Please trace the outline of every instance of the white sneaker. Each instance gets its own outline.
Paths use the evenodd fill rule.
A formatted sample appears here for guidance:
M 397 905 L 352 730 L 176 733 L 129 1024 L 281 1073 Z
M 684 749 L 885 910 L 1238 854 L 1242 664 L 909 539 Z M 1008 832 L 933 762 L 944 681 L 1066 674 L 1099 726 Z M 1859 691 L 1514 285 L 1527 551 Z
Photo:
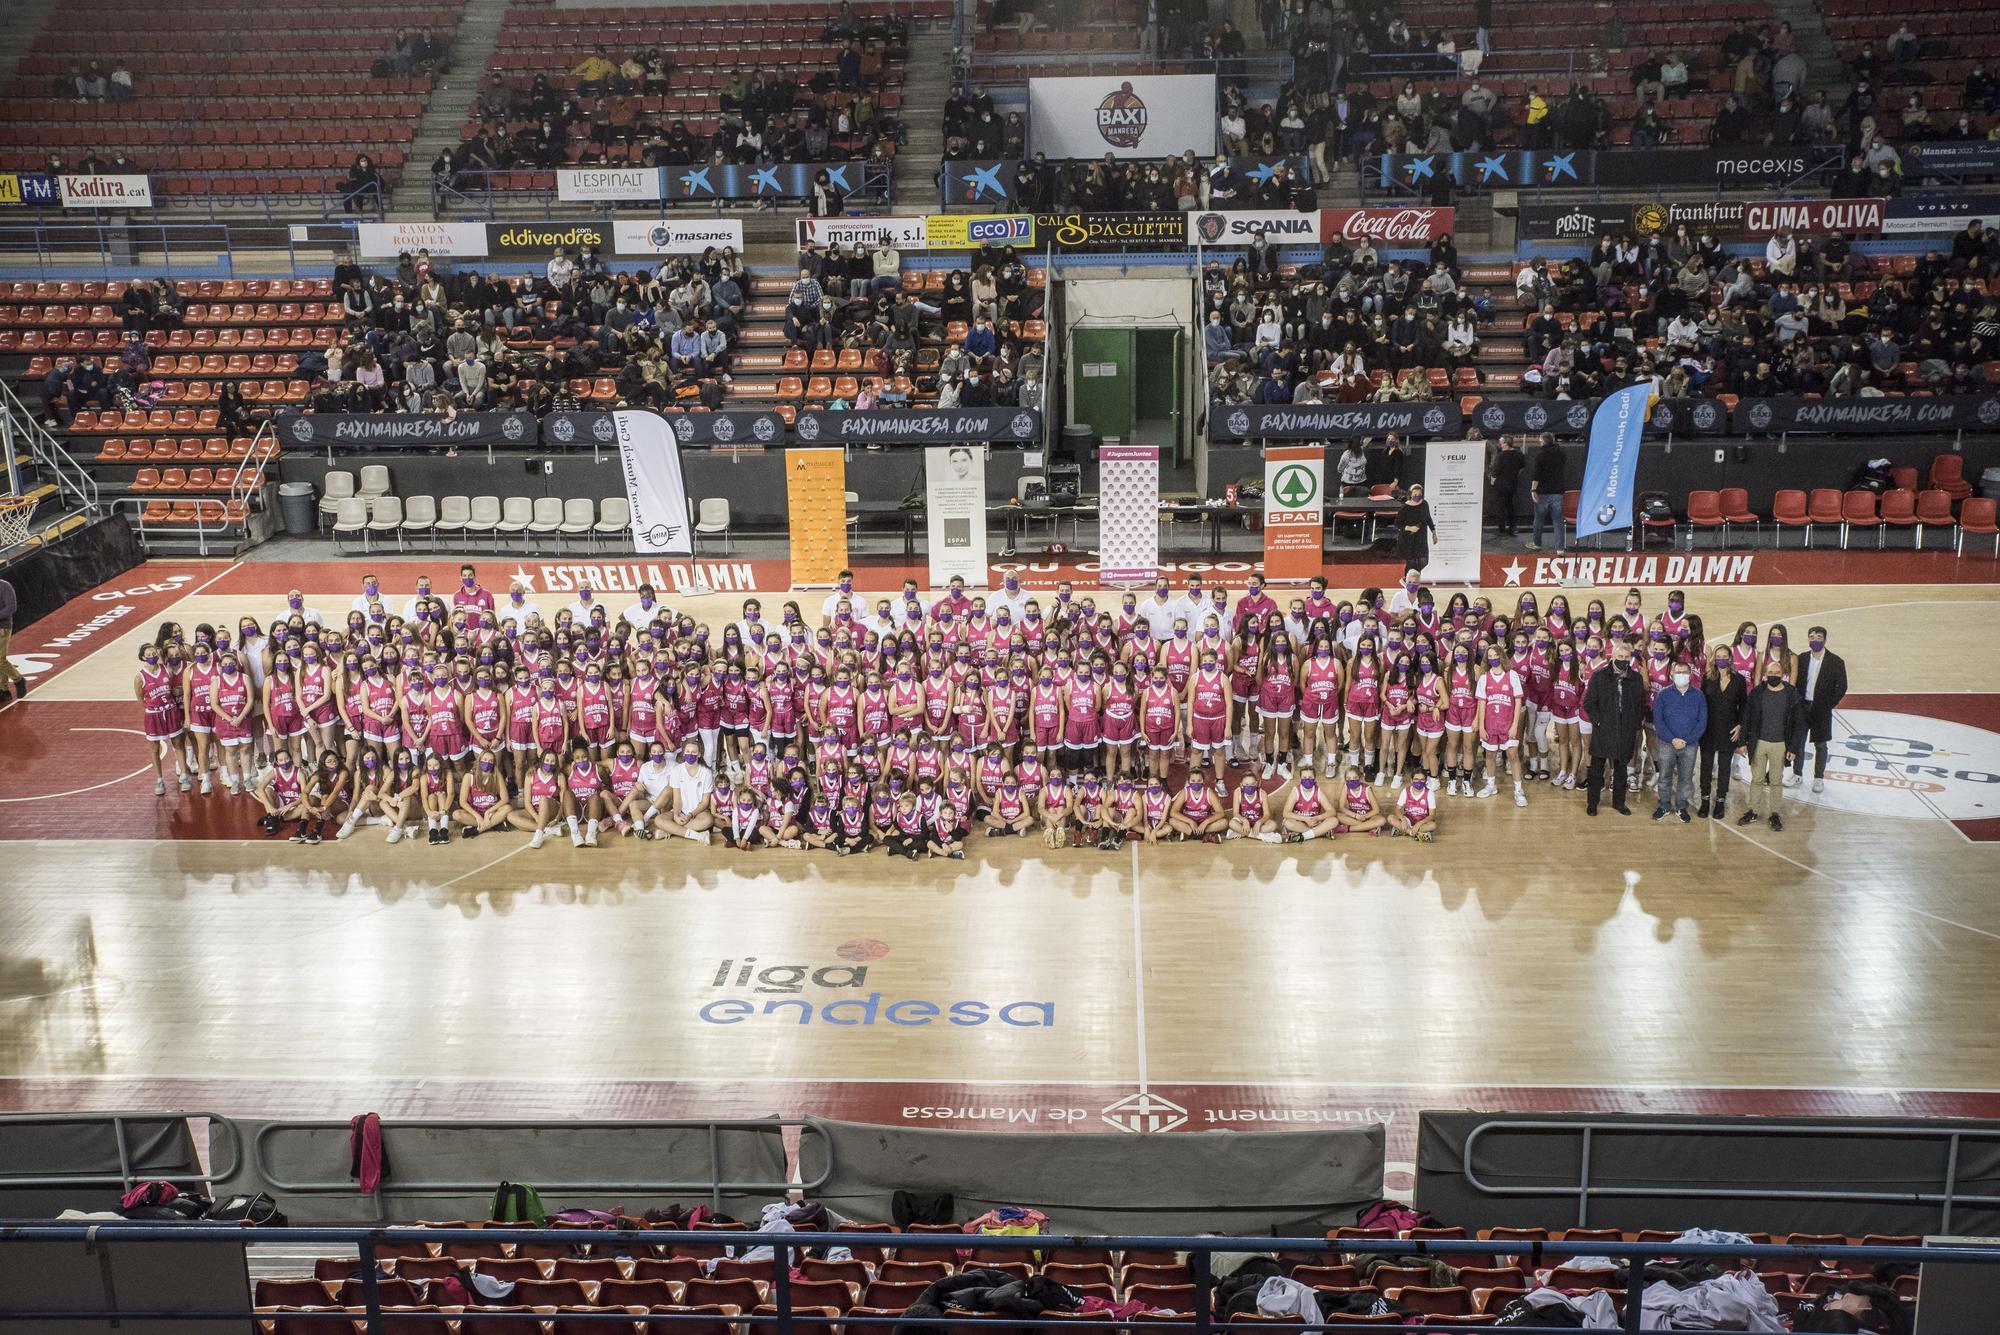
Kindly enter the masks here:
M 1272 843 L 1278 843 L 1282 842 L 1281 836 L 1274 832 L 1264 832 L 1253 836 L 1261 842 Z
M 189 775 L 184 770 L 177 773 L 178 788 L 181 793 L 188 793 L 191 789 L 191 783 Z
M 398 843 L 403 836 L 403 830 L 401 826 L 397 825 L 391 825 L 386 841 L 387 843 L 392 845 Z
M 790 850 L 800 850 L 803 846 L 802 841 L 795 839 L 787 839 L 780 841 L 780 847 Z
M 712 845 L 712 832 L 705 831 L 691 831 L 687 833 L 687 838 L 704 846 Z
M 1825 782 L 1823 778 L 1816 777 L 1812 783 L 1812 791 L 1817 794 L 1825 791 Z
M 1783 781 L 1783 787 L 1790 788 L 1798 786 L 1801 781 L 1801 776 L 1795 772 L 1787 771 Z
M 540 849 L 544 844 L 547 831 L 542 828 L 537 828 L 533 834 L 530 842 L 529 847 L 533 849 Z
M 166 794 L 167 790 L 166 783 L 163 777 L 156 778 L 156 782 L 154 792 L 156 796 L 162 796 Z
M 580 827 L 573 826 L 570 831 L 572 846 L 579 849 L 584 847 L 584 838 L 583 833 Z
M 352 836 L 356 828 L 354 822 L 350 820 L 343 823 L 335 835 L 337 841 L 345 840 Z
M 1498 789 L 1496 782 L 1490 778 L 1474 796 L 1483 799 L 1489 799 L 1497 795 Z
M 1399 790 L 1404 786 L 1404 776 L 1398 772 L 1393 778 L 1391 784 L 1392 788 Z
M 598 847 L 599 822 L 593 820 L 588 823 L 584 836 L 583 847 Z
M 1527 799 L 1523 787 L 1517 784 L 1514 791 L 1514 801 L 1518 808 L 1527 806 Z
M 1276 769 L 1276 762 L 1273 760 L 1267 760 L 1263 767 L 1262 778 L 1268 780 L 1275 776 Z
M 200 795 L 208 795 L 212 793 L 211 779 L 208 773 L 204 772 L 200 778 L 199 791 Z
M 378 814 L 367 817 L 365 822 L 369 827 L 377 826 L 390 825 L 393 823 L 388 817 Z

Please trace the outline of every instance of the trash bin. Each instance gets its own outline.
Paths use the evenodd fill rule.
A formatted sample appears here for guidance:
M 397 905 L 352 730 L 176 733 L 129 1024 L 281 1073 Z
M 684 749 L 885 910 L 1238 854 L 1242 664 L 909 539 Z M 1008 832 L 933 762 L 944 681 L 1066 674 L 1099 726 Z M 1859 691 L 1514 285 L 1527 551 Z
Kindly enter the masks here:
M 2000 498 L 2000 467 L 1991 467 L 1983 470 L 1980 480 L 1980 493 L 1983 497 L 1992 498 Z
M 1095 444 L 1091 426 L 1083 423 L 1071 423 L 1061 427 L 1059 437 L 1060 449 L 1073 461 L 1081 463 L 1094 457 Z
M 279 505 L 286 534 L 292 536 L 312 536 L 316 531 L 318 502 L 313 484 L 306 482 L 284 482 L 278 486 Z

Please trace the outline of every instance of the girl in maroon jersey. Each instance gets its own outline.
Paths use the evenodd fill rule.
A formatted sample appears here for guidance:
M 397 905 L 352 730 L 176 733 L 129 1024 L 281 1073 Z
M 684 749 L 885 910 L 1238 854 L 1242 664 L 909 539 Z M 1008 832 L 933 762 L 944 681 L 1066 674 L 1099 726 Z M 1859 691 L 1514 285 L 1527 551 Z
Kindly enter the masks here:
M 1377 653 L 1377 640 L 1365 632 L 1357 642 L 1354 655 L 1347 668 L 1343 696 L 1344 709 L 1347 720 L 1347 741 L 1349 761 L 1371 771 L 1375 767 L 1382 709 L 1380 691 L 1385 672 Z
M 1334 835 L 1339 825 L 1341 813 L 1318 783 L 1317 777 L 1310 769 L 1301 771 L 1283 803 L 1281 823 L 1285 842 L 1296 843 Z M 1359 771 L 1350 766 L 1350 776 Z
M 135 697 L 142 710 L 142 728 L 152 753 L 156 776 L 155 795 L 164 795 L 166 791 L 166 767 L 169 756 L 173 757 L 179 790 L 187 793 L 191 785 L 188 772 L 182 761 L 180 750 L 185 732 L 185 720 L 172 669 L 166 665 L 164 652 L 158 643 L 145 643 L 139 649 L 139 667 L 133 686 Z
M 1434 838 L 1437 824 L 1437 810 L 1434 785 L 1430 782 L 1426 772 L 1418 771 L 1392 803 L 1386 815 L 1389 826 L 1396 832 L 1427 843 Z
M 1350 766 L 1346 773 L 1336 808 L 1336 833 L 1379 833 L 1385 826 L 1385 820 L 1373 791 L 1359 767 Z
M 1417 711 L 1415 674 L 1409 650 L 1405 648 L 1396 653 L 1381 693 L 1381 767 L 1375 776 L 1377 782 L 1387 782 L 1396 787 L 1400 787 Z
M 1453 644 L 1443 670 L 1446 706 L 1445 721 L 1446 732 L 1443 753 L 1444 772 L 1447 776 L 1446 792 L 1472 796 L 1475 769 L 1480 758 L 1475 732 L 1479 718 L 1479 709 L 1476 697 L 1478 674 L 1472 663 L 1473 653 L 1471 644 L 1461 641 Z
M 1206 843 L 1217 843 L 1229 829 L 1229 816 L 1224 805 L 1224 794 L 1220 787 L 1209 783 L 1199 768 L 1191 770 L 1180 791 L 1174 796 L 1169 815 L 1172 825 L 1182 838 L 1199 840 Z
M 1580 657 L 1574 645 L 1565 639 L 1556 649 L 1553 673 L 1550 680 L 1548 711 L 1552 745 L 1553 783 L 1567 790 L 1573 790 L 1579 773 L 1586 760 L 1580 728 L 1582 697 L 1586 680 L 1579 669 Z
M 508 823 L 515 829 L 531 833 L 530 847 L 540 849 L 548 836 L 560 830 L 567 800 L 558 752 L 551 748 L 542 750 L 522 789 L 523 808 L 509 812 Z
M 1315 640 L 1303 667 L 1300 694 L 1299 744 L 1302 751 L 1301 764 L 1311 768 L 1316 756 L 1328 777 L 1335 773 L 1341 748 L 1340 725 L 1340 703 L 1345 665 L 1343 657 L 1335 653 L 1330 636 L 1322 635 Z
M 461 778 L 452 820 L 461 828 L 461 839 L 470 839 L 508 824 L 510 815 L 505 776 L 500 767 L 498 752 L 490 747 L 483 747 L 476 752 L 468 772 Z
M 235 651 L 223 651 L 218 655 L 217 672 L 212 689 L 213 737 L 219 753 L 219 768 L 228 792 L 234 795 L 247 791 L 251 781 L 250 757 L 255 728 L 256 693 L 250 676 Z
M 193 741 L 193 768 L 199 779 L 199 792 L 205 796 L 213 790 L 209 773 L 213 757 L 212 740 L 214 729 L 214 685 L 218 673 L 212 641 L 202 635 L 207 627 L 197 626 L 197 638 L 185 671 L 181 695 L 185 703 L 187 733 Z
M 1287 777 L 1293 772 L 1296 723 L 1298 708 L 1298 664 L 1294 656 L 1289 636 L 1278 629 L 1270 637 L 1261 659 L 1256 710 L 1266 732 L 1264 778 L 1270 779 L 1282 768 Z

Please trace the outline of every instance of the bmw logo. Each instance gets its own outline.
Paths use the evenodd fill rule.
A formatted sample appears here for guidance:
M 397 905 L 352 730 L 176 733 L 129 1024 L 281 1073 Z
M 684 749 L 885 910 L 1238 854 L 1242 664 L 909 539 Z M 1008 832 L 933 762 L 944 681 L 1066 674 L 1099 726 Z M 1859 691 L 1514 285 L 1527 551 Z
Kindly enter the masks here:
M 1446 420 L 1446 415 L 1443 409 L 1439 407 L 1433 407 L 1424 414 L 1423 421 L 1424 430 L 1428 433 L 1436 433 L 1443 430 Z
M 1617 517 L 1617 507 L 1607 503 L 1596 511 L 1596 519 L 1600 525 L 1608 526 L 1614 523 Z
M 1025 412 L 1019 412 L 1012 419 L 1010 423 L 1011 434 L 1018 439 L 1027 439 L 1032 436 L 1035 424 L 1032 414 Z
M 1752 404 L 1749 410 L 1749 419 L 1753 428 L 1761 430 L 1767 428 L 1773 420 L 1773 410 L 1768 403 L 1760 401 Z
M 1225 425 L 1227 430 L 1231 435 L 1240 437 L 1248 434 L 1250 429 L 1250 420 L 1247 413 L 1239 409 L 1230 414 L 1226 420 Z
M 1546 427 L 1548 420 L 1548 410 L 1540 404 L 1531 404 L 1524 413 L 1524 425 L 1529 430 L 1539 431 Z
M 779 429 L 777 420 L 767 415 L 759 415 L 752 424 L 752 434 L 758 441 L 767 443 L 776 438 Z
M 556 441 L 563 443 L 570 443 L 575 437 L 575 425 L 569 418 L 558 416 L 553 421 L 550 428 L 550 433 Z
M 1505 410 L 1497 404 L 1492 404 L 1481 411 L 1481 423 L 1486 429 L 1496 431 L 1500 430 L 1504 427 L 1506 418 Z
M 526 435 L 526 424 L 520 416 L 510 416 L 504 420 L 501 428 L 503 436 L 510 441 L 518 442 Z
M 820 433 L 820 425 L 817 415 L 813 413 L 801 413 L 795 422 L 795 432 L 800 439 L 810 442 L 818 440 Z
M 714 440 L 725 442 L 733 440 L 736 430 L 733 420 L 726 416 L 718 414 L 712 420 L 711 427 Z

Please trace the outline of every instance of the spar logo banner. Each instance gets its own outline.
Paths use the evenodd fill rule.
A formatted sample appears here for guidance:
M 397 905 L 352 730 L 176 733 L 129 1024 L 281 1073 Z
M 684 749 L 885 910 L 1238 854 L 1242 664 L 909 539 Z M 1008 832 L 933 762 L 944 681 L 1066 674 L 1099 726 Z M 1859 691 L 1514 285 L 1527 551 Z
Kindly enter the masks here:
M 63 175 L 57 178 L 62 204 L 65 208 L 151 208 L 154 203 L 149 178 L 144 175 Z
M 1743 230 L 1752 236 L 1766 236 L 1785 230 L 1817 234 L 1835 231 L 1851 234 L 1882 231 L 1885 214 L 1884 200 L 1877 198 L 1862 199 L 1824 199 L 1753 202 L 1744 207 Z
M 1319 239 L 1319 221 L 1313 214 L 1293 211 L 1245 210 L 1211 210 L 1187 214 L 1187 244 L 1191 246 L 1240 246 L 1250 244 L 1260 232 L 1272 245 L 1312 243 Z
M 1164 159 L 1190 149 L 1203 158 L 1214 155 L 1216 139 L 1214 75 L 1157 75 L 1149 76 L 1083 76 L 1029 79 L 1030 151 L 1055 159 L 1116 157 Z
M 866 217 L 862 218 L 800 218 L 796 223 L 798 244 L 839 245 L 847 249 L 859 244 L 875 247 L 888 245 L 900 250 L 922 251 L 927 248 L 926 218 L 921 217 Z
M 931 250 L 977 249 L 986 245 L 1024 247 L 1033 245 L 1035 232 L 1033 216 L 1024 214 L 1001 214 L 967 215 L 929 215 L 924 220 L 924 243 Z
M 626 493 L 632 515 L 631 532 L 637 552 L 692 556 L 692 530 L 678 444 L 665 419 L 651 412 L 617 411 L 612 414 L 619 443 Z
M 1265 451 L 1265 515 L 1264 574 L 1270 579 L 1291 581 L 1308 579 L 1321 572 L 1323 543 L 1325 468 L 1325 447 L 1316 444 L 1273 446 Z
M 1158 446 L 1124 444 L 1103 446 L 1099 451 L 1100 531 L 1100 580 L 1107 584 L 1129 584 L 1151 579 L 1158 570 L 1159 456 Z
M 623 168 L 582 167 L 558 169 L 557 173 L 558 197 L 563 202 L 652 201 L 665 199 L 665 177 L 662 168 L 629 167 Z
M 613 221 L 613 240 L 615 253 L 622 256 L 677 254 L 699 254 L 711 247 L 736 249 L 740 252 L 744 246 L 744 226 L 741 219 L 696 219 L 692 220 L 630 221 Z
M 408 221 L 404 222 L 363 223 L 356 226 L 357 251 L 362 258 L 395 258 L 403 254 L 426 250 L 435 258 L 485 258 L 488 254 L 488 227 L 478 223 Z
M 1631 527 L 1634 483 L 1652 385 L 1644 382 L 1613 392 L 1600 403 L 1592 421 L 1585 473 L 1577 511 L 1576 534 L 1579 538 L 1606 531 Z

